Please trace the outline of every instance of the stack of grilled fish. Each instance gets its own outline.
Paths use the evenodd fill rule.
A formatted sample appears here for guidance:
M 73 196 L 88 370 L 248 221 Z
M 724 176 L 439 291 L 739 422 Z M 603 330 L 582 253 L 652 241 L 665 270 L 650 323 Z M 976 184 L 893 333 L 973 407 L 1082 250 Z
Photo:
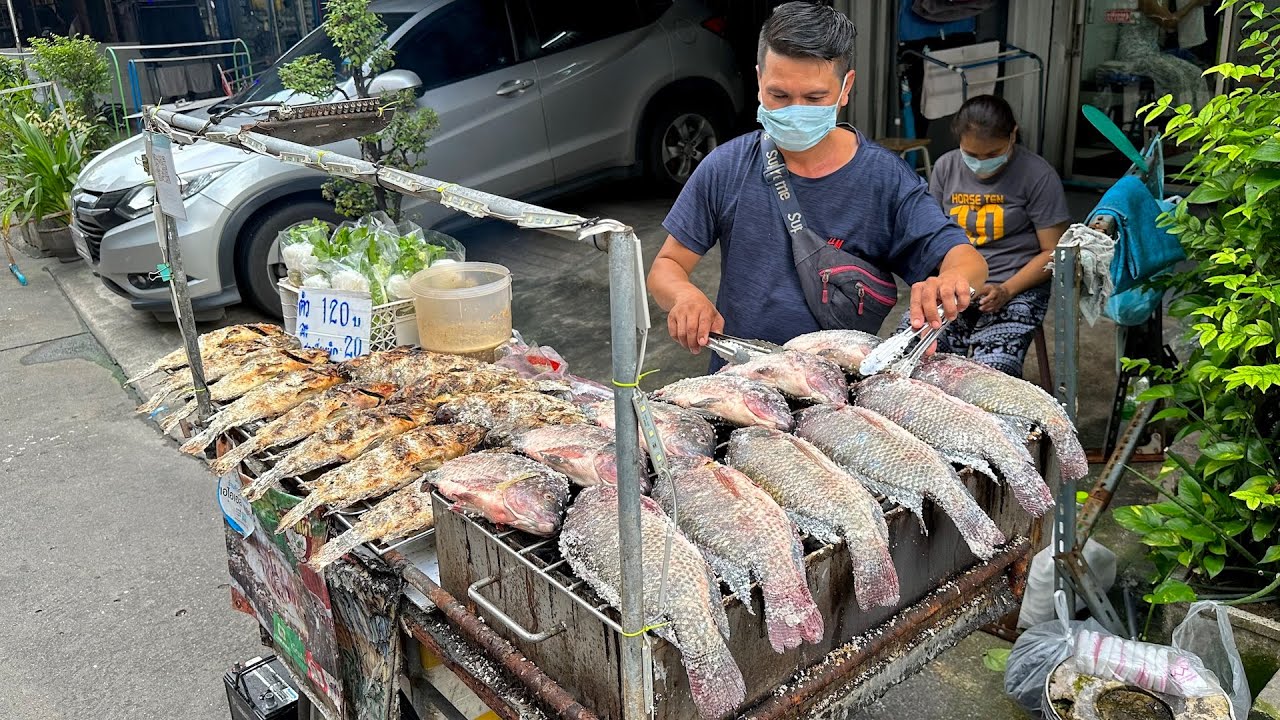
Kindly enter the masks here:
M 642 532 L 646 574 L 644 607 L 657 633 L 681 649 L 695 703 L 704 717 L 719 717 L 739 707 L 746 695 L 741 673 L 728 651 L 720 582 L 750 610 L 754 586 L 764 596 L 762 633 L 778 653 L 822 640 L 825 624 L 806 581 L 802 537 L 848 545 L 857 600 L 862 608 L 897 606 L 900 598 L 881 497 L 899 503 L 922 517 L 926 497 L 951 517 L 974 556 L 989 558 L 1006 539 L 960 481 L 958 466 L 1009 484 L 1022 507 L 1036 516 L 1047 512 L 1053 499 L 1026 449 L 1027 432 L 1035 426 L 1050 436 L 1066 477 L 1081 477 L 1088 469 L 1070 421 L 1059 405 L 1037 387 L 956 356 L 937 355 L 924 361 L 911 379 L 888 375 L 859 378 L 859 363 L 880 340 L 857 331 L 826 331 L 798 337 L 782 349 L 728 366 L 716 375 L 679 380 L 653 393 L 651 410 L 668 463 L 666 473 L 642 473 Z M 620 595 L 615 417 L 612 401 L 567 402 L 563 383 L 523 378 L 508 369 L 404 347 L 334 365 L 305 354 L 268 326 L 242 326 L 203 336 L 200 347 L 221 409 L 182 449 L 196 454 L 229 428 L 258 423 L 252 435 L 214 463 L 214 472 L 227 473 L 254 454 L 275 451 L 274 463 L 244 489 L 252 499 L 294 477 L 304 498 L 280 523 L 280 532 L 322 507 L 339 508 L 381 498 L 347 533 L 328 542 L 309 562 L 323 568 L 363 542 L 400 538 L 432 525 L 430 491 L 438 491 L 456 510 L 535 535 L 557 536 L 564 559 L 602 598 L 616 605 Z M 181 398 L 187 383 L 180 354 L 159 361 L 154 372 L 168 372 L 164 400 L 148 403 L 147 410 Z

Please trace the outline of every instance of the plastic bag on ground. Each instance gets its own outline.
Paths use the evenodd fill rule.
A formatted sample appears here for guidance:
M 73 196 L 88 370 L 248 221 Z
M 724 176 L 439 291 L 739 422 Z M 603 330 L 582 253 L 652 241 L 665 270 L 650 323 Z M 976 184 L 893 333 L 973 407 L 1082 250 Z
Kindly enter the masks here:
M 1054 619 L 1054 567 L 1053 556 L 1055 552 L 1055 539 L 1051 536 L 1049 545 L 1036 554 L 1032 560 L 1017 624 L 1018 628 L 1028 628 Z M 1108 548 L 1089 538 L 1084 546 L 1084 557 L 1094 583 L 1105 593 L 1115 584 L 1117 564 L 1115 553 Z M 1076 611 L 1084 609 L 1085 605 L 1082 596 L 1076 595 Z
M 550 346 L 529 346 L 518 336 L 495 349 L 495 364 L 513 370 L 523 378 L 535 380 L 554 379 L 561 379 L 567 371 L 567 362 Z
M 1075 633 L 1084 628 L 1102 630 L 1101 626 L 1094 620 L 1078 621 L 1068 621 L 1065 595 L 1059 591 L 1054 593 L 1054 601 L 1058 618 L 1034 626 L 1023 633 L 1014 644 L 1007 661 L 1004 679 L 1006 693 L 1034 718 L 1043 718 L 1044 691 L 1046 680 L 1053 670 L 1073 653 Z
M 1230 698 L 1235 718 L 1248 718 L 1251 705 L 1251 696 L 1238 650 L 1235 643 L 1227 608 L 1219 603 L 1211 601 L 1199 601 L 1191 605 L 1185 618 L 1172 633 L 1172 646 L 1178 650 L 1193 654 L 1199 658 L 1205 667 L 1214 674 Z

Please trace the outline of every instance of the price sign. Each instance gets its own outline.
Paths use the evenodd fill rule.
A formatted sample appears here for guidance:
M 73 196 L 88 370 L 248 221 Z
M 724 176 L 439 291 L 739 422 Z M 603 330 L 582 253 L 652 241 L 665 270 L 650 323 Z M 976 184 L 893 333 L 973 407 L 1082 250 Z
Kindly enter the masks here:
M 150 172 L 155 184 L 155 191 L 162 213 L 176 220 L 186 220 L 186 216 L 179 179 L 175 170 L 171 140 L 166 136 L 149 132 L 148 161 Z
M 297 312 L 297 336 L 304 347 L 326 349 L 334 361 L 356 358 L 369 352 L 372 309 L 372 298 L 366 293 L 328 289 L 300 288 Z

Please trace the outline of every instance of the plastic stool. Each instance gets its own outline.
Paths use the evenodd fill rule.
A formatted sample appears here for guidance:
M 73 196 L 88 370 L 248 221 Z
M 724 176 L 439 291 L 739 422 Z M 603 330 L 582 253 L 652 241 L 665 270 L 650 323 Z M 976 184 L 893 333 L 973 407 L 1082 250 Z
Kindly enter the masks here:
M 879 139 L 875 142 L 896 153 L 905 160 L 908 153 L 918 151 L 923 155 L 924 173 L 926 180 L 931 179 L 932 165 L 928 147 L 932 141 L 928 138 L 910 138 L 889 137 Z

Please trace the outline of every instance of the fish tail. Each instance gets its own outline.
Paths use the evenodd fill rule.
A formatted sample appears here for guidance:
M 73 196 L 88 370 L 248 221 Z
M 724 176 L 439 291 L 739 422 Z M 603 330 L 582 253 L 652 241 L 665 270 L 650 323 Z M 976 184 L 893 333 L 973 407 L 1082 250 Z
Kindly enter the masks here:
M 1031 464 L 1023 464 L 1004 473 L 1006 482 L 1010 487 L 1019 503 L 1027 512 L 1036 517 L 1042 516 L 1055 504 L 1052 493 L 1043 479 Z
M 204 451 L 225 429 L 222 423 L 212 422 L 210 426 L 188 440 L 188 441 L 179 447 L 181 451 L 188 454 L 196 455 Z
M 883 543 L 873 542 L 868 538 L 847 543 L 851 556 L 856 587 L 857 600 L 861 609 L 866 610 L 872 607 L 892 607 L 897 605 L 900 599 L 899 581 L 893 561 L 887 546 Z
M 780 653 L 800 646 L 803 642 L 816 643 L 822 639 L 824 627 L 823 618 L 802 575 L 767 583 L 763 585 L 765 622 L 768 636 L 774 651 Z
M 178 389 L 166 384 L 164 387 L 158 389 L 154 395 L 139 406 L 136 412 L 139 414 L 150 414 L 163 406 Z
M 258 443 L 254 437 L 244 442 L 231 448 L 211 464 L 211 471 L 216 475 L 222 475 L 232 470 L 242 461 L 257 450 Z
M 284 475 L 284 463 L 281 463 L 256 478 L 247 486 L 243 489 L 242 494 L 251 501 L 257 500 L 269 490 L 274 487 L 280 487 L 279 481 Z
M 994 555 L 996 546 L 1005 543 L 1004 535 L 963 486 L 957 484 L 955 491 L 936 498 L 944 511 L 956 526 L 971 551 L 979 558 L 985 560 Z
M 275 533 L 280 534 L 286 529 L 295 525 L 323 503 L 325 499 L 320 492 L 312 492 L 284 515 L 278 524 Z
M 1075 430 L 1069 421 L 1064 418 L 1055 418 L 1045 424 L 1045 431 L 1049 436 L 1061 467 L 1063 478 L 1067 480 L 1073 480 L 1085 477 L 1089 471 L 1089 466 L 1086 455 Z
M 724 643 L 709 626 L 706 635 L 709 642 L 702 652 L 682 651 L 682 660 L 689 678 L 691 696 L 700 714 L 705 718 L 720 718 L 736 710 L 745 699 L 745 684 L 740 670 Z M 322 548 L 322 555 L 332 545 L 333 541 Z
M 308 564 L 315 570 L 320 571 L 360 545 L 364 540 L 355 528 L 345 532 L 324 544 L 316 555 L 309 560 Z
M 126 384 L 133 385 L 150 376 L 161 371 L 161 363 L 157 361 L 137 375 L 134 376 L 126 380 Z
M 170 432 L 179 425 L 180 422 L 195 413 L 197 409 L 197 404 L 195 400 L 191 400 L 180 409 L 170 414 L 163 419 L 160 425 L 161 429 L 166 433 Z

